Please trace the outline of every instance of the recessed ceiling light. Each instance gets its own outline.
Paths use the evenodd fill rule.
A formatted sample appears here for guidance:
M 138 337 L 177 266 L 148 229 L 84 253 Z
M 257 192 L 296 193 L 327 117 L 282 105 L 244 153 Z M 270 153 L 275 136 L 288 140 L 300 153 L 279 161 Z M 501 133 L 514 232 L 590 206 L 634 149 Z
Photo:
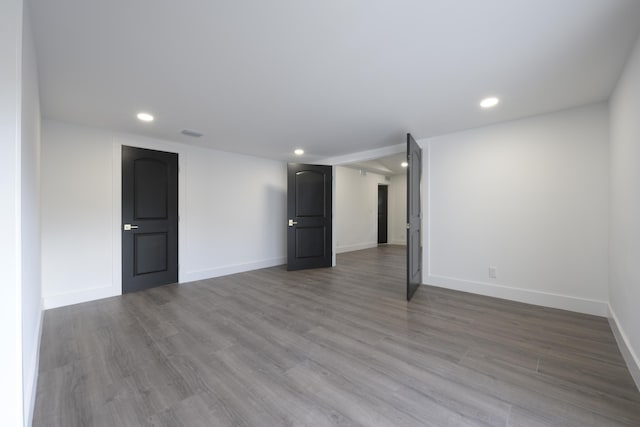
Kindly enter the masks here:
M 408 162 L 404 161 L 406 162 L 402 162 L 401 165 L 401 166 L 406 168 L 407 166 L 408 168 Z
M 499 99 L 495 97 L 484 98 L 480 103 L 480 106 L 484 108 L 490 108 L 495 106 L 499 103 Z
M 301 155 L 304 154 L 304 150 L 300 149 L 296 149 L 295 151 L 294 149 L 294 153 L 297 155 Z
M 137 118 L 141 121 L 148 122 L 152 122 L 154 119 L 153 115 L 146 113 L 142 112 L 137 114 Z

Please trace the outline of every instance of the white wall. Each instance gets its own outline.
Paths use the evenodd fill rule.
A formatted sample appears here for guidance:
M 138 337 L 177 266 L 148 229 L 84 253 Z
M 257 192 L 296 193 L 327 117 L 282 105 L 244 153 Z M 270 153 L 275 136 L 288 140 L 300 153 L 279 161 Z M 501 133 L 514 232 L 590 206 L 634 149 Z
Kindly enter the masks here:
M 184 280 L 189 281 L 286 263 L 286 163 L 200 148 L 190 148 L 188 152 L 187 171 L 187 199 L 186 208 L 187 222 L 184 252 L 185 274 Z
M 3 199 L 0 208 L 0 266 L 3 276 L 0 292 L 0 340 L 2 347 L 0 354 L 0 411 L 3 425 L 11 426 L 30 425 L 37 375 L 38 349 L 41 320 L 39 205 L 39 134 L 40 118 L 36 60 L 29 20 L 21 0 L 0 2 L 0 111 L 0 139 L 3 151 L 0 157 L 0 193 Z
M 0 286 L 0 341 L 2 345 L 0 357 L 0 410 L 3 425 L 12 426 L 19 426 L 23 424 L 23 418 L 21 340 L 22 336 L 21 325 L 21 215 L 20 211 L 21 141 L 21 89 L 22 1 L 12 0 L 0 2 L 0 95 L 0 140 L 2 144 L 2 156 L 0 156 L 0 193 L 2 197 L 0 208 L 0 268 L 2 274 L 2 286 Z
M 180 166 L 179 189 L 179 281 L 185 282 L 285 263 L 286 211 L 286 167 L 284 163 L 125 134 L 83 127 L 48 120 L 43 123 L 42 142 L 42 272 L 43 294 L 47 308 L 121 294 L 120 257 L 120 149 L 123 144 L 178 153 Z
M 610 223 L 610 259 L 609 291 L 611 314 L 614 320 L 614 331 L 618 333 L 618 339 L 636 383 L 640 388 L 640 217 L 640 41 L 639 39 L 610 100 L 611 142 L 611 200 Z
M 608 271 L 608 111 L 606 103 L 481 128 L 421 141 L 425 150 L 423 192 L 426 238 L 424 283 L 531 303 L 602 315 L 606 314 Z M 488 274 L 489 265 L 497 268 L 497 278 L 491 279 Z
M 335 190 L 336 194 L 335 201 L 335 211 L 334 225 L 336 232 L 336 253 L 340 253 L 369 248 L 377 246 L 378 236 L 377 237 L 378 184 L 390 185 L 383 175 L 368 172 L 363 177 L 359 170 L 338 165 L 335 169 L 336 175 Z
M 40 253 L 40 122 L 40 103 L 39 99 L 37 65 L 34 44 L 27 11 L 25 8 L 23 40 L 22 93 L 22 110 L 21 183 L 21 196 L 22 290 L 22 352 L 24 399 L 24 419 L 26 425 L 31 425 L 36 392 L 40 335 L 42 320 L 42 313 Z
M 109 133 L 86 128 L 73 127 L 45 120 L 42 125 L 41 162 L 42 222 L 42 285 L 46 308 L 108 296 L 117 295 L 117 287 L 112 285 L 117 278 L 113 277 L 112 254 L 113 247 L 112 166 L 113 136 Z

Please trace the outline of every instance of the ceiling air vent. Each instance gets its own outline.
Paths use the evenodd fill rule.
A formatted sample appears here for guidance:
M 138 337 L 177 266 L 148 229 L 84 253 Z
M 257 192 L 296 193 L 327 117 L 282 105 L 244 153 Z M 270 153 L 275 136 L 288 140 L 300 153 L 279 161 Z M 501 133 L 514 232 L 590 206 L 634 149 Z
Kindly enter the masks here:
M 194 137 L 199 137 L 203 136 L 203 134 L 199 132 L 192 130 L 188 129 L 184 129 L 180 132 L 184 135 Z

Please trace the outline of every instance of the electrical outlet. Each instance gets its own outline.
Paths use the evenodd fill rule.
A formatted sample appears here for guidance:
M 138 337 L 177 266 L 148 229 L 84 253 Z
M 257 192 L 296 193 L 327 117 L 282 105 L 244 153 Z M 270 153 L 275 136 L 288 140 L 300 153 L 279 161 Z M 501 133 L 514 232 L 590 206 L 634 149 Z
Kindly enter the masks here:
M 497 270 L 495 266 L 489 266 L 488 271 L 489 278 L 495 279 L 497 276 Z

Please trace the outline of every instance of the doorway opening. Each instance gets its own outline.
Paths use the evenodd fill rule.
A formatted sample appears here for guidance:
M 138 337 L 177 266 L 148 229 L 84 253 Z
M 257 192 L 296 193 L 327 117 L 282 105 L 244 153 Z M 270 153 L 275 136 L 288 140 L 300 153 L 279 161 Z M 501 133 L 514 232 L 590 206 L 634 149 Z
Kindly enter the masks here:
M 399 153 L 393 155 L 371 160 L 335 166 L 335 216 L 334 221 L 336 248 L 337 254 L 376 247 L 379 244 L 406 246 L 406 215 L 407 193 L 406 179 L 407 169 L 401 165 L 406 161 L 406 153 Z
M 378 257 L 395 250 L 396 261 L 385 270 L 383 263 L 377 263 L 375 267 L 380 267 L 378 276 L 388 278 L 390 283 L 402 278 L 387 274 L 393 267 L 404 266 L 404 293 L 408 302 L 422 282 L 422 226 L 421 203 L 422 150 L 411 134 L 407 134 L 407 151 L 379 159 L 340 165 L 333 167 L 314 165 L 301 165 L 302 169 L 291 170 L 298 164 L 289 164 L 288 204 L 314 196 L 313 205 L 317 205 L 313 216 L 322 220 L 314 226 L 314 239 L 300 238 L 306 230 L 296 227 L 302 217 L 289 208 L 288 259 L 288 269 L 292 269 L 292 251 L 299 258 L 310 257 L 322 259 L 322 265 L 312 266 L 329 266 L 326 248 L 329 241 L 335 243 L 335 251 L 332 251 L 333 265 L 338 264 L 336 254 L 375 249 Z M 308 181 L 309 189 L 299 192 L 292 182 L 292 171 L 306 178 L 301 181 Z M 334 196 L 335 203 L 324 201 L 331 192 Z M 334 234 L 330 236 L 325 232 L 330 222 Z M 405 254 L 402 258 L 396 256 L 400 249 Z M 302 257 L 299 253 L 299 248 L 305 249 Z M 330 208 L 332 204 L 335 209 L 331 215 Z M 330 190 L 333 181 L 335 191 Z M 307 251 L 312 245 L 316 249 Z M 315 173 L 311 168 L 319 168 Z M 334 175 L 329 179 L 329 171 Z M 307 242 L 319 242 L 313 245 Z
M 376 265 L 372 266 L 378 278 L 385 281 L 387 288 L 395 298 L 403 298 L 405 293 L 406 249 L 406 214 L 407 196 L 406 181 L 407 169 L 401 166 L 406 160 L 406 154 L 402 152 L 397 154 L 372 160 L 335 166 L 335 211 L 334 222 L 337 259 L 336 264 L 341 265 L 341 259 L 348 260 L 361 256 L 376 259 Z M 366 255 L 358 252 L 363 250 L 375 252 Z
M 378 208 L 377 227 L 378 225 L 377 234 L 378 238 L 377 241 L 379 245 L 388 243 L 388 185 L 378 184 Z

